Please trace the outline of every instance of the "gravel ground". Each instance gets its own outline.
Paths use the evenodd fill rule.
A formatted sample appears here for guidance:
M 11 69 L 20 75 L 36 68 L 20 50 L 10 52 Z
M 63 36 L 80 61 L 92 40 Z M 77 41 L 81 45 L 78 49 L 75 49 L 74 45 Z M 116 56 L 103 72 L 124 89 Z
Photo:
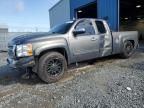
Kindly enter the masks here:
M 56 83 L 50 84 L 46 84 L 37 77 L 32 79 L 25 80 L 20 77 L 20 72 L 10 69 L 6 64 L 6 57 L 7 57 L 6 53 L 0 53 L 0 108 L 144 108 L 144 45 L 141 45 L 140 47 L 132 57 L 128 59 L 121 59 L 116 56 L 112 56 L 96 60 L 96 62 L 92 65 L 87 65 L 87 63 L 81 63 L 77 69 L 73 64 L 70 68 L 65 77 Z

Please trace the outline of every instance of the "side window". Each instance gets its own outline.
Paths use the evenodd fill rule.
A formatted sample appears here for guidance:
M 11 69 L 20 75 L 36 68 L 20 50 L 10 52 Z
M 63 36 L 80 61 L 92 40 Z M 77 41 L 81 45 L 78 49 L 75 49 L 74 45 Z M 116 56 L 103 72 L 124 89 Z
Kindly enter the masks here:
M 91 24 L 93 23 L 87 20 L 83 21 L 85 20 L 81 21 L 75 26 L 75 30 L 76 28 L 78 30 L 83 28 L 87 31 L 83 34 L 78 34 L 82 36 L 89 35 L 95 35 L 95 31 L 93 25 Z
M 106 33 L 106 29 L 102 21 L 96 21 L 96 25 L 99 33 L 103 34 Z

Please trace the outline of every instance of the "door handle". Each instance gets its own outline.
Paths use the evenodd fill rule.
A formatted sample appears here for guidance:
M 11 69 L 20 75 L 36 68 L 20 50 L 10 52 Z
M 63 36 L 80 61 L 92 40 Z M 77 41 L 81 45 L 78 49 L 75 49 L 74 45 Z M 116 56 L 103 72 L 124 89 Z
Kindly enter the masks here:
M 92 36 L 91 41 L 96 41 L 96 39 L 97 38 L 93 37 Z

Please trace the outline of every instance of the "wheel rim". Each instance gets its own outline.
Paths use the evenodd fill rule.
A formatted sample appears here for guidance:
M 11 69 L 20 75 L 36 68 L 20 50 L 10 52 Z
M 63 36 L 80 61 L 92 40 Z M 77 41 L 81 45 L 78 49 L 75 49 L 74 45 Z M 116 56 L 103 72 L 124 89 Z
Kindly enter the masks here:
M 62 74 L 63 68 L 63 60 L 56 58 L 54 59 L 48 60 L 46 70 L 47 68 L 47 73 L 50 75 L 55 76 L 60 74 L 61 72 Z
M 126 47 L 126 52 L 128 55 L 132 54 L 133 50 L 133 46 L 131 44 L 127 44 Z

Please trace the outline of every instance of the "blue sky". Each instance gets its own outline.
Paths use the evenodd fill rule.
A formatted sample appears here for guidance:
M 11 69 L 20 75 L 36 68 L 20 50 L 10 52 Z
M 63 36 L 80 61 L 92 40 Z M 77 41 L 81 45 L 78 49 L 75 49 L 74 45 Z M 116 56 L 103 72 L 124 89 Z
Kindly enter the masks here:
M 24 27 L 24 28 L 28 27 L 32 27 L 45 28 L 49 29 L 49 16 L 48 9 L 53 6 L 53 5 L 59 1 L 60 0 L 0 0 L 0 24 L 5 24 L 9 26 L 9 28 L 13 28 Z

